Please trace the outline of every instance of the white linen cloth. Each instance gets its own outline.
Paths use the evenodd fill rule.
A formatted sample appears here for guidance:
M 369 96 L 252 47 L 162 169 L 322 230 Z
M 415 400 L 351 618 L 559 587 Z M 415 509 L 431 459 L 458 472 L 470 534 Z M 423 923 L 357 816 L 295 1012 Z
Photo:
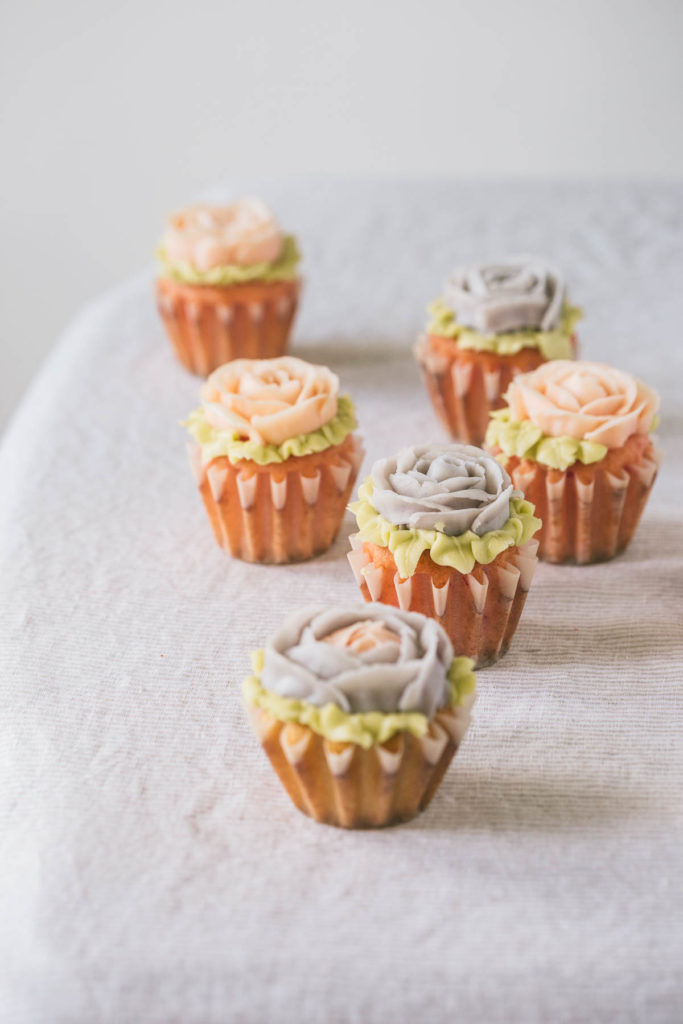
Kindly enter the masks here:
M 307 279 L 293 353 L 332 366 L 354 399 L 370 462 L 405 445 L 443 438 L 408 349 L 453 265 L 523 251 L 538 253 L 565 271 L 572 300 L 586 308 L 580 331 L 583 354 L 634 372 L 661 391 L 663 467 L 631 549 L 613 562 L 587 568 L 540 566 L 510 653 L 496 666 L 481 672 L 473 725 L 430 809 L 411 823 L 384 831 L 348 833 L 316 824 L 294 810 L 248 727 L 239 696 L 250 653 L 299 604 L 351 600 L 357 592 L 345 556 L 351 516 L 330 553 L 307 564 L 269 568 L 232 561 L 214 542 L 187 462 L 180 420 L 196 405 L 199 383 L 175 362 L 155 312 L 151 271 L 90 306 L 79 316 L 41 372 L 4 439 L 1 453 L 0 642 L 0 1020 L 5 1024 L 210 1024 L 506 1022 L 671 1022 L 683 1016 L 682 750 L 683 665 L 683 444 L 682 370 L 683 188 L 677 185 L 519 185 L 337 181 L 328 179 L 231 189 L 262 195 L 301 239 Z

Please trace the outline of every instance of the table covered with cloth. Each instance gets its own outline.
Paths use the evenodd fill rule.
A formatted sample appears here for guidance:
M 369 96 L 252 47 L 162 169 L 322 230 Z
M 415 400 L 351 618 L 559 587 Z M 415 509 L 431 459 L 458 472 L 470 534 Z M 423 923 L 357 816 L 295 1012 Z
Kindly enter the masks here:
M 523 252 L 541 255 L 561 267 L 585 318 L 579 326 L 582 355 L 635 373 L 661 392 L 662 469 L 629 551 L 609 563 L 585 567 L 539 565 L 511 651 L 497 665 L 479 672 L 472 726 L 431 806 L 411 823 L 377 831 L 351 832 L 315 824 L 292 807 L 247 723 L 240 687 L 250 656 L 296 606 L 361 600 L 345 555 L 354 520 L 349 512 L 332 550 L 310 563 L 266 567 L 232 560 L 213 539 L 188 463 L 182 419 L 198 404 L 199 383 L 175 361 L 155 309 L 152 268 L 83 310 L 55 348 L 5 434 L 0 455 L 0 1020 L 5 1024 L 256 1024 L 484 1022 L 494 1024 L 624 1021 L 671 1022 L 683 1018 L 683 529 L 683 188 L 675 184 L 495 184 L 317 179 L 233 183 L 221 196 L 259 192 L 301 242 L 305 288 L 291 352 L 333 368 L 354 400 L 367 454 L 360 479 L 375 459 L 408 444 L 443 438 L 410 350 L 432 300 L 455 264 Z

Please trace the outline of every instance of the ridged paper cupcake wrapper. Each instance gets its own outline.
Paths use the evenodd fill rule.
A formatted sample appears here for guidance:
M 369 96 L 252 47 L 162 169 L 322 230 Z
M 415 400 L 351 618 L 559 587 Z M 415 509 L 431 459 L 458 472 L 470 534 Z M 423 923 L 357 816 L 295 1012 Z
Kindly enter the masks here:
M 365 828 L 380 827 L 411 819 L 429 804 L 468 728 L 474 695 L 470 695 L 463 706 L 439 710 L 431 722 L 429 732 L 421 739 L 407 732 L 398 733 L 386 743 L 365 749 L 356 744 L 332 742 L 299 723 L 284 724 L 265 710 L 248 706 L 250 722 L 282 784 L 297 808 L 319 822 L 346 828 Z
M 578 472 L 553 470 L 541 464 L 525 460 L 510 471 L 513 482 L 535 506 L 535 514 L 541 518 L 543 524 L 539 534 L 539 557 L 549 562 L 587 564 L 610 559 L 625 549 L 631 541 L 655 480 L 661 458 L 651 444 L 641 461 L 625 465 L 616 472 L 610 472 L 597 466 L 582 467 Z
M 460 350 L 453 344 L 450 357 L 433 345 L 428 334 L 420 336 L 414 348 L 414 354 L 420 366 L 425 384 L 435 411 L 444 428 L 454 438 L 466 443 L 479 446 L 483 444 L 491 412 L 504 406 L 504 395 L 511 381 L 518 373 L 532 370 L 546 361 L 539 351 L 526 349 L 514 356 L 499 356 L 494 353 Z
M 361 444 L 352 434 L 343 443 L 313 455 L 293 458 L 282 463 L 259 466 L 252 462 L 241 461 L 234 464 L 225 456 L 214 459 L 205 468 L 202 464 L 201 447 L 192 443 L 188 447 L 192 467 L 218 544 L 236 557 L 250 562 L 283 563 L 308 559 L 327 550 L 333 542 L 341 524 L 364 454 Z
M 219 287 L 183 285 L 161 277 L 157 282 L 157 301 L 159 312 L 178 359 L 190 371 L 204 377 L 228 361 L 239 358 L 275 358 L 285 353 L 297 308 L 300 285 L 299 280 Z
M 471 573 L 465 574 L 449 568 L 445 584 L 438 586 L 430 572 L 417 570 L 412 576 L 402 580 L 397 570 L 384 562 L 376 565 L 371 556 L 372 545 L 365 545 L 357 533 L 350 537 L 352 550 L 347 556 L 365 601 L 379 601 L 405 610 L 420 612 L 437 620 L 448 633 L 456 653 L 474 659 L 476 669 L 492 664 L 505 654 L 509 647 L 520 618 L 537 563 L 538 542 L 535 538 L 522 545 L 509 548 L 488 565 L 476 565 Z

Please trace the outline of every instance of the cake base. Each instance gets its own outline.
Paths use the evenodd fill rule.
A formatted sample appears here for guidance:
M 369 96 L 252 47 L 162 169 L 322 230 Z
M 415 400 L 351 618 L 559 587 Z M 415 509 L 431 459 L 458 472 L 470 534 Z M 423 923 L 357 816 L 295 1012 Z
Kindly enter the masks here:
M 158 310 L 178 360 L 191 372 L 204 377 L 223 364 L 237 358 L 275 358 L 285 353 L 297 307 L 301 283 L 299 279 L 288 281 L 260 282 L 222 286 L 192 285 L 182 284 L 168 278 L 159 278 L 156 285 Z
M 535 513 L 542 521 L 542 527 L 538 534 L 540 558 L 553 563 L 588 564 L 608 560 L 625 550 L 634 534 L 657 475 L 660 457 L 651 439 L 645 435 L 632 435 L 621 448 L 612 450 L 599 462 L 588 465 L 577 463 L 565 470 L 557 470 L 527 459 L 508 457 L 502 462 L 514 484 L 535 507 Z
M 333 542 L 342 522 L 364 453 L 360 442 L 352 433 L 340 445 L 332 446 L 319 453 L 292 457 L 281 463 L 258 464 L 245 459 L 232 464 L 226 456 L 215 458 L 205 468 L 202 464 L 200 445 L 190 444 L 190 460 L 217 543 L 234 557 L 250 562 L 283 563 L 306 560 L 327 550 Z
M 436 565 L 426 551 L 422 554 L 413 575 L 405 580 L 400 577 L 393 556 L 388 548 L 362 541 L 358 533 L 349 537 L 353 550 L 347 555 L 365 601 L 379 601 L 405 610 L 419 612 L 436 619 L 448 634 L 458 655 L 465 655 L 473 659 L 476 669 L 495 663 L 508 650 L 518 624 L 537 563 L 538 542 L 535 538 L 520 546 L 513 546 L 500 553 L 489 565 L 475 565 L 471 573 L 463 574 L 452 568 Z
M 491 352 L 460 348 L 456 340 L 436 335 L 423 334 L 413 349 L 433 406 L 440 421 L 451 437 L 464 443 L 479 446 L 483 445 L 491 413 L 505 405 L 504 395 L 512 379 L 518 374 L 532 371 L 547 361 L 538 348 L 527 347 L 512 355 L 501 355 Z M 578 347 L 576 336 L 572 335 L 570 341 L 574 358 Z
M 295 806 L 305 814 L 319 822 L 349 829 L 358 829 L 382 827 L 409 820 L 427 807 L 434 795 L 469 725 L 471 708 L 475 695 L 471 694 L 462 706 L 440 709 L 430 723 L 427 734 L 420 739 L 408 732 L 399 732 L 388 741 L 366 749 L 356 744 L 329 741 L 306 726 L 296 723 L 284 723 L 262 709 L 247 706 L 251 724 L 282 784 Z

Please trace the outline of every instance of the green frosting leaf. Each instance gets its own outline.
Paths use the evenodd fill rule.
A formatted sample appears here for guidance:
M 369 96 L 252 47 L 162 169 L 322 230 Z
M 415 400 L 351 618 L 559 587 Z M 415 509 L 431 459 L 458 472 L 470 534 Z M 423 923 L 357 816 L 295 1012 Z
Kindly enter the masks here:
M 428 551 L 433 562 L 439 565 L 452 567 L 462 574 L 470 573 L 476 564 L 489 564 L 503 551 L 512 546 L 525 544 L 543 524 L 533 515 L 534 505 L 524 499 L 514 498 L 510 499 L 510 517 L 500 530 L 490 531 L 480 536 L 469 530 L 457 536 L 450 536 L 436 530 L 406 529 L 389 522 L 372 506 L 373 484 L 369 476 L 359 489 L 359 500 L 348 506 L 356 516 L 361 539 L 389 549 L 393 556 L 401 578 L 408 578 L 414 574 L 420 557 L 424 551 Z
M 231 265 L 217 266 L 204 271 L 199 270 L 187 261 L 170 261 L 167 257 L 163 246 L 159 246 L 156 253 L 162 276 L 184 284 L 199 285 L 222 286 L 258 281 L 272 282 L 296 278 L 297 266 L 301 258 L 296 239 L 292 236 L 285 236 L 281 255 L 275 262 L 254 264 L 246 266 Z
M 453 339 L 457 338 L 459 348 L 491 352 L 501 355 L 514 355 L 524 348 L 538 348 L 547 360 L 572 358 L 572 351 L 570 340 L 576 324 L 583 314 L 580 308 L 565 304 L 556 327 L 548 331 L 539 331 L 530 329 L 486 335 L 458 323 L 453 312 L 441 298 L 429 306 L 430 319 L 427 326 L 427 333 Z
M 578 461 L 584 464 L 590 464 L 601 460 L 607 453 L 607 447 L 599 443 L 576 439 L 569 436 L 551 437 L 543 434 L 540 428 L 529 421 L 514 421 L 510 419 L 510 408 L 493 411 L 487 430 L 485 442 L 488 447 L 499 447 L 506 456 L 515 456 L 544 464 L 555 469 L 564 470 Z
M 284 462 L 291 457 L 321 452 L 329 447 L 339 445 L 357 426 L 353 403 L 348 395 L 338 397 L 337 413 L 334 418 L 315 431 L 288 439 L 278 446 L 260 444 L 255 441 L 242 439 L 232 431 L 220 431 L 207 422 L 203 407 L 196 408 L 183 424 L 202 448 L 202 461 L 205 466 L 216 457 L 227 456 L 232 463 L 245 459 L 261 465 Z
M 266 710 L 281 722 L 294 722 L 307 726 L 320 735 L 332 741 L 356 743 L 366 749 L 376 744 L 386 742 L 397 733 L 406 731 L 419 738 L 426 734 L 429 723 L 428 717 L 419 712 L 398 712 L 388 713 L 378 712 L 347 713 L 333 703 L 320 707 L 307 702 L 281 696 L 265 689 L 260 682 L 259 676 L 263 663 L 263 651 L 258 651 L 251 655 L 255 673 L 243 682 L 243 696 L 248 705 Z M 464 703 L 466 697 L 475 691 L 476 683 L 472 660 L 466 657 L 455 657 L 452 662 L 448 672 L 451 706 L 456 708 Z

